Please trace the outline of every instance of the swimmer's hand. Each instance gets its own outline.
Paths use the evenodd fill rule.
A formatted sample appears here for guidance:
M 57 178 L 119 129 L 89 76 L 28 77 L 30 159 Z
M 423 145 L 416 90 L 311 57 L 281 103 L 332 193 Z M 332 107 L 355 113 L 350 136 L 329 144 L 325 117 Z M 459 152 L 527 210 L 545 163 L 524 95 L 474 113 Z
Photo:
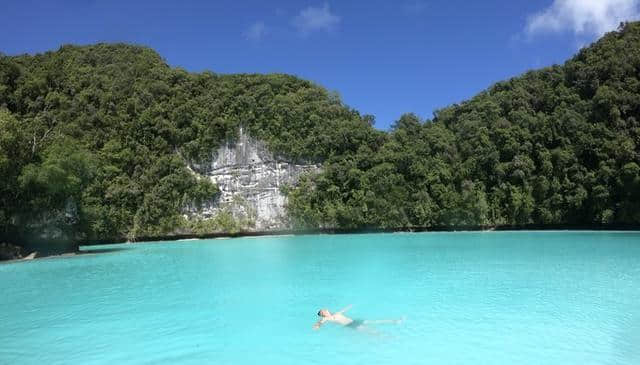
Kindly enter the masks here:
M 313 325 L 312 329 L 315 330 L 319 329 L 324 322 L 322 319 L 320 320 Z

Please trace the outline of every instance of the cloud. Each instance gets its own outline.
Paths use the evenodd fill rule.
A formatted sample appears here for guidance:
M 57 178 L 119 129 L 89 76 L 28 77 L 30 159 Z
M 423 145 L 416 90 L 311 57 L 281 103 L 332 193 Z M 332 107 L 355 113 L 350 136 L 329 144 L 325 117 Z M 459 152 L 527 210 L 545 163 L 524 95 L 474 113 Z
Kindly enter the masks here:
M 526 25 L 525 32 L 529 37 L 542 33 L 564 32 L 568 31 L 577 36 L 600 36 L 608 31 L 615 30 L 621 22 L 640 18 L 639 6 L 640 0 L 554 0 L 552 4 L 544 10 L 529 17 Z
M 267 33 L 267 29 L 264 23 L 265 22 L 260 21 L 251 25 L 244 33 L 244 37 L 248 40 L 254 41 L 258 41 L 262 39 Z
M 339 16 L 331 13 L 328 3 L 324 3 L 323 7 L 313 7 L 311 6 L 304 9 L 297 15 L 293 18 L 292 22 L 293 26 L 297 28 L 300 33 L 307 34 L 316 31 L 325 31 L 329 32 L 335 29 L 336 26 L 340 23 L 341 19 Z

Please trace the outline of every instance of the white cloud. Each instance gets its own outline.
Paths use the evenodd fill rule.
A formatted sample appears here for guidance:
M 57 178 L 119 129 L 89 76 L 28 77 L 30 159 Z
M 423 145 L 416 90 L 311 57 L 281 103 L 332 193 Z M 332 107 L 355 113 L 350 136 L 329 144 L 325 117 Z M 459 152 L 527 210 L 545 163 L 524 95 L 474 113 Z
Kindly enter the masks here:
M 267 29 L 264 23 L 264 22 L 259 21 L 251 25 L 244 33 L 244 37 L 249 40 L 255 41 L 259 41 L 260 40 L 266 35 L 267 31 Z
M 328 3 L 324 3 L 323 7 L 313 7 L 311 6 L 304 9 L 297 15 L 293 18 L 292 23 L 302 34 L 307 34 L 316 31 L 332 31 L 340 23 L 341 19 L 339 16 L 331 13 Z
M 578 36 L 600 36 L 608 31 L 615 30 L 620 22 L 640 18 L 639 6 L 640 0 L 553 0 L 552 4 L 544 10 L 529 17 L 525 30 L 527 35 L 532 36 L 540 33 L 559 32 L 571 31 Z

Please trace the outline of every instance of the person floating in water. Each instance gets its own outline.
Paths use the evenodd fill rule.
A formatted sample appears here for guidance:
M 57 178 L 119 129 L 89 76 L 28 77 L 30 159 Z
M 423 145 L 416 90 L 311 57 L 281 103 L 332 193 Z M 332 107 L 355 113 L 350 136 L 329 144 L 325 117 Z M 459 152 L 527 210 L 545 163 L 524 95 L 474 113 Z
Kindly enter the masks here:
M 315 330 L 319 329 L 325 322 L 332 322 L 348 328 L 351 328 L 361 330 L 366 329 L 368 324 L 386 324 L 390 323 L 397 324 L 401 322 L 401 319 L 372 320 L 353 319 L 343 314 L 353 306 L 351 304 L 343 309 L 332 314 L 328 309 L 320 309 L 317 314 L 321 318 L 311 327 Z

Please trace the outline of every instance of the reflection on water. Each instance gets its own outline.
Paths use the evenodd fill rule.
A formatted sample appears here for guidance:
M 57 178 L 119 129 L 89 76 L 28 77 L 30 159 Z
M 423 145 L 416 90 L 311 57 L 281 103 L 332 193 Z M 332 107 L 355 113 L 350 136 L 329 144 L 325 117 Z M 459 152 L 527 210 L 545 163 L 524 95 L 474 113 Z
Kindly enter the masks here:
M 86 247 L 81 247 L 80 250 L 80 254 L 91 254 L 106 253 L 110 253 L 127 250 L 132 248 L 120 247 L 105 247 L 93 246 L 90 246 Z

